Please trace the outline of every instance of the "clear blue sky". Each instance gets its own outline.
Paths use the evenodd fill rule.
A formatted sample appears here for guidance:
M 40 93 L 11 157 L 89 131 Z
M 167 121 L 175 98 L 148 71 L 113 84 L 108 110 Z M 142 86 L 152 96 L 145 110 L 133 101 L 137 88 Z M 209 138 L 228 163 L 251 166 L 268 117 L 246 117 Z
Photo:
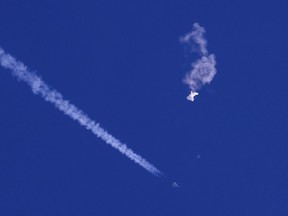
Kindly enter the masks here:
M 157 178 L 132 162 L 37 96 L 33 95 L 28 86 L 12 77 L 9 71 L 0 68 L 0 215 L 7 216 L 107 215 L 200 216 L 288 216 L 288 210 L 288 102 L 287 19 L 287 1 L 281 0 L 270 1 L 189 0 L 107 1 L 2 0 L 0 8 L 0 46 L 20 60 L 73 103 L 83 110 L 112 134 L 155 165 L 164 173 L 165 177 Z M 179 37 L 191 30 L 196 21 L 206 28 L 209 52 L 216 54 L 218 72 L 212 83 L 203 87 L 193 104 L 185 99 L 190 90 L 182 82 L 190 59 L 195 60 L 197 55 L 186 57 L 183 48 L 179 43 Z M 171 188 L 170 181 L 177 181 L 181 188 Z

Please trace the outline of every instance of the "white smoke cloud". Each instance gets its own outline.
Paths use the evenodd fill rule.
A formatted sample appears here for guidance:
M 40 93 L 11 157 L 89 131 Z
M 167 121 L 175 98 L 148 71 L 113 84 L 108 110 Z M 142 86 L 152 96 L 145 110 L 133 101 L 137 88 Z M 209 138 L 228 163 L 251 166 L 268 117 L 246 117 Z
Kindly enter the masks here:
M 89 130 L 95 135 L 116 149 L 136 163 L 151 173 L 156 176 L 161 176 L 162 174 L 157 168 L 145 159 L 139 155 L 134 152 L 125 145 L 115 138 L 102 128 L 100 127 L 99 123 L 97 123 L 91 119 L 81 110 L 67 100 L 63 99 L 63 97 L 57 90 L 53 89 L 46 84 L 40 77 L 33 73 L 29 71 L 25 65 L 21 62 L 16 60 L 15 58 L 8 54 L 0 47 L 0 63 L 3 68 L 11 70 L 12 74 L 18 79 L 28 84 L 31 88 L 34 94 L 39 95 L 43 98 L 48 102 L 52 103 L 57 109 L 63 112 L 63 113 L 79 123 L 82 126 Z
M 199 23 L 194 23 L 192 31 L 188 33 L 182 37 L 180 37 L 180 42 L 188 44 L 190 46 L 194 44 L 195 42 L 195 45 L 199 46 L 199 51 L 200 51 L 202 55 L 207 55 L 208 53 L 206 46 L 207 48 L 207 42 L 204 36 L 205 32 L 205 29 L 198 24 Z
M 207 56 L 202 56 L 201 58 L 196 61 L 192 63 L 192 69 L 186 75 L 184 79 L 184 83 L 189 85 L 190 89 L 193 91 L 200 89 L 202 85 L 209 84 L 213 79 L 216 73 L 216 70 L 215 65 L 216 67 L 215 54 L 211 54 Z
M 216 68 L 216 58 L 214 54 L 209 54 L 207 47 L 207 41 L 204 36 L 206 30 L 197 23 L 195 23 L 191 32 L 188 33 L 182 37 L 180 37 L 180 42 L 184 44 L 189 47 L 192 52 L 195 51 L 195 47 L 196 45 L 196 50 L 200 55 L 200 59 L 196 60 L 196 61 L 191 63 L 191 69 L 186 75 L 184 79 L 184 83 L 188 85 L 191 90 L 191 94 L 197 93 L 197 92 L 203 85 L 208 84 L 212 81 L 217 71 Z

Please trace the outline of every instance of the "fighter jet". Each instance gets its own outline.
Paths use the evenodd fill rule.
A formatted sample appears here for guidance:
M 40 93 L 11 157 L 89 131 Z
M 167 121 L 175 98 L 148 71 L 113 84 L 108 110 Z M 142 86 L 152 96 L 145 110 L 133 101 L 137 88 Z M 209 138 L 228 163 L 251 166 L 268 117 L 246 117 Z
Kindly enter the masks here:
M 194 97 L 198 95 L 199 93 L 191 91 L 190 95 L 186 97 L 188 98 L 187 99 L 193 102 L 194 101 Z
M 176 183 L 178 182 L 172 182 L 172 187 L 177 188 L 181 187 Z

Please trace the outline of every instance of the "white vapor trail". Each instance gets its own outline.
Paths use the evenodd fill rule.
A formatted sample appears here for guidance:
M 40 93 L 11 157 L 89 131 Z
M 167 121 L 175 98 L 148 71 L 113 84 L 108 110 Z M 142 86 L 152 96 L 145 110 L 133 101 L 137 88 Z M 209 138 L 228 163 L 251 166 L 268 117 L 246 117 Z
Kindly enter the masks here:
M 46 84 L 40 77 L 29 71 L 25 65 L 7 53 L 0 47 L 0 63 L 3 68 L 11 70 L 12 74 L 18 79 L 28 84 L 31 88 L 34 94 L 39 95 L 45 100 L 55 105 L 56 108 L 61 111 L 66 115 L 76 121 L 82 126 L 89 130 L 95 135 L 116 149 L 136 163 L 151 173 L 156 176 L 160 176 L 163 174 L 157 168 L 145 159 L 139 155 L 135 153 L 124 144 L 110 134 L 98 125 L 100 124 L 91 119 L 82 111 L 74 105 L 67 100 L 65 100 L 61 94 L 57 90 L 53 89 Z
M 180 37 L 180 42 L 183 43 L 189 47 L 191 51 L 195 51 L 195 45 L 196 47 L 196 51 L 200 54 L 200 58 L 191 64 L 192 68 L 186 75 L 184 79 L 184 83 L 188 85 L 191 90 L 191 92 L 187 99 L 193 101 L 193 97 L 198 94 L 197 92 L 203 85 L 208 84 L 212 81 L 217 71 L 216 68 L 216 58 L 214 54 L 209 54 L 207 47 L 207 41 L 204 36 L 206 30 L 197 23 L 194 23 L 192 31 L 188 33 L 182 37 Z

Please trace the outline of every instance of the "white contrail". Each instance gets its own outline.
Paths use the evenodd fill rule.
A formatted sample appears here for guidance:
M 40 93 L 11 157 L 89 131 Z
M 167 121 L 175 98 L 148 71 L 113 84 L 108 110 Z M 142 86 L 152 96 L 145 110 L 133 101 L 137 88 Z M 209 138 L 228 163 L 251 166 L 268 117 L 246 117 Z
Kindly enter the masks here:
M 135 153 L 124 144 L 115 138 L 102 128 L 98 125 L 100 124 L 92 120 L 82 111 L 67 100 L 63 99 L 62 95 L 56 90 L 48 86 L 40 77 L 29 71 L 25 65 L 21 62 L 16 60 L 15 58 L 8 54 L 0 47 L 0 62 L 2 67 L 11 70 L 13 75 L 20 80 L 26 82 L 31 88 L 34 94 L 39 95 L 47 101 L 55 105 L 55 107 L 71 118 L 76 121 L 82 126 L 89 130 L 94 134 L 129 158 L 133 161 L 138 164 L 151 173 L 156 176 L 161 176 L 162 174 L 157 168 L 139 155 Z
M 208 84 L 212 81 L 217 71 L 216 68 L 216 58 L 214 54 L 209 54 L 207 47 L 207 41 L 204 36 L 205 29 L 197 23 L 195 23 L 191 32 L 188 33 L 182 37 L 180 37 L 180 41 L 186 45 L 188 45 L 191 51 L 197 51 L 200 55 L 200 59 L 199 59 L 191 64 L 192 68 L 186 75 L 184 79 L 184 83 L 189 85 L 191 92 L 187 99 L 193 101 L 195 96 L 198 94 L 197 92 L 203 85 Z

